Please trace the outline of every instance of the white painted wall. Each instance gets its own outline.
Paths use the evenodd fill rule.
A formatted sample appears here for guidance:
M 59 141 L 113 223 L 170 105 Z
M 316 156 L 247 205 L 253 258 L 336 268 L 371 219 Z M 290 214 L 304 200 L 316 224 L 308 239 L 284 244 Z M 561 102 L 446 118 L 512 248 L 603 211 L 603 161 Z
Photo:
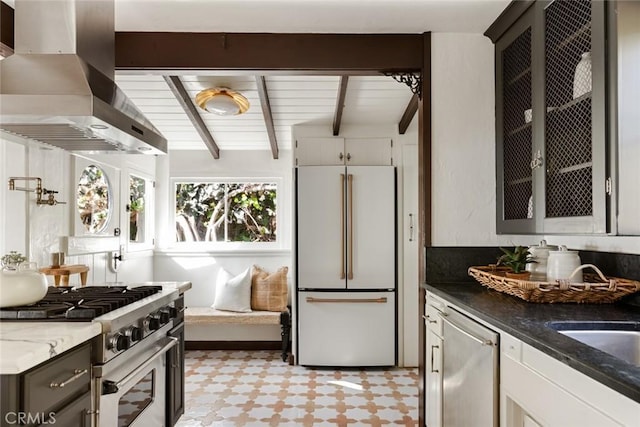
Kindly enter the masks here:
M 291 244 L 292 198 L 291 191 L 292 179 L 291 152 L 287 150 L 281 151 L 277 160 L 273 159 L 270 151 L 222 151 L 220 159 L 216 160 L 205 150 L 184 150 L 180 151 L 170 151 L 169 156 L 158 163 L 158 184 L 156 191 L 158 207 L 156 219 L 158 226 L 154 270 L 154 280 L 190 280 L 194 288 L 185 295 L 186 306 L 209 306 L 213 303 L 215 291 L 215 278 L 220 267 L 227 269 L 230 273 L 237 274 L 254 264 L 273 270 L 285 265 L 291 269 Z M 276 179 L 279 184 L 277 201 L 279 218 L 278 239 L 281 243 L 280 247 L 271 249 L 219 249 L 203 246 L 189 246 L 175 242 L 175 229 L 174 220 L 175 206 L 173 180 L 183 178 L 193 179 L 230 178 L 242 178 L 263 177 Z
M 432 38 L 432 116 L 433 176 L 432 180 L 433 202 L 433 246 L 483 246 L 525 244 L 536 244 L 543 236 L 496 235 L 496 216 L 495 138 L 494 49 L 490 39 L 478 34 L 433 33 Z M 585 236 L 549 235 L 545 237 L 550 244 L 567 244 L 570 248 L 640 254 L 640 236 Z
M 27 225 L 28 206 L 26 193 L 8 190 L 7 183 L 10 176 L 25 176 L 27 168 L 26 159 L 26 147 L 22 145 L 8 142 L 0 139 L 0 177 L 1 181 L 0 190 L 0 254 L 5 254 L 13 250 L 26 255 L 28 248 L 28 240 L 25 232 Z

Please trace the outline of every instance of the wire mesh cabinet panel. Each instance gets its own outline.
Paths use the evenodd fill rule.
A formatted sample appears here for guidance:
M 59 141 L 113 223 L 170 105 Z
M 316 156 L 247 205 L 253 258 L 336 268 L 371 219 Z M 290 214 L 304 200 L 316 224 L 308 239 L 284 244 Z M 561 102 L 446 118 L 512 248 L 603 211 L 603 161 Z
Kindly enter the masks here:
M 496 42 L 497 186 L 497 233 L 605 233 L 607 229 L 607 144 L 605 120 L 605 2 L 585 0 L 536 1 Z
M 546 107 L 544 145 L 545 200 L 543 232 L 573 232 L 604 233 L 606 229 L 606 167 L 605 100 L 605 55 L 604 12 L 605 2 L 585 0 L 555 0 L 544 7 L 545 40 L 544 99 Z
M 496 162 L 497 166 L 497 230 L 504 233 L 515 232 L 535 232 L 533 173 L 531 163 L 534 146 L 533 130 L 532 75 L 533 9 L 529 10 L 496 44 L 496 78 L 497 138 Z

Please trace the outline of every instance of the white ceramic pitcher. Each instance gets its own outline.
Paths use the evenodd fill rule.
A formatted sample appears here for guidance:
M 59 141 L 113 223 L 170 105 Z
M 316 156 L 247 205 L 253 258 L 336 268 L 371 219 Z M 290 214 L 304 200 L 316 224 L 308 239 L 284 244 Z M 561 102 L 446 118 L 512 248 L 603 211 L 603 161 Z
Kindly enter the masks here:
M 582 264 L 578 252 L 567 250 L 567 246 L 561 245 L 557 251 L 549 251 L 549 255 L 547 260 L 546 279 L 549 282 L 554 282 L 557 280 L 568 280 L 572 282 L 579 283 L 583 281 L 582 270 L 575 271 Z
M 558 250 L 558 247 L 553 245 L 547 245 L 546 240 L 541 240 L 539 245 L 534 245 L 529 247 L 529 251 L 535 263 L 527 263 L 525 269 L 531 272 L 531 280 L 536 281 L 545 281 L 547 277 L 547 263 L 550 251 L 554 251 Z
M 0 307 L 8 307 L 32 304 L 39 301 L 46 295 L 48 288 L 46 278 L 44 274 L 38 272 L 36 263 L 21 263 L 16 270 L 3 269 L 0 273 Z

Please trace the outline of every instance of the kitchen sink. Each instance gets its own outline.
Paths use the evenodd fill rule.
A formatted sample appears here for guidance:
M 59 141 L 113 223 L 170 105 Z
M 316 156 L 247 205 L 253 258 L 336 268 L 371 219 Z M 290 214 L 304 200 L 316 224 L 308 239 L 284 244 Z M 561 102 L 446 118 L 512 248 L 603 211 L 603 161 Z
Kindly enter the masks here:
M 592 323 L 582 322 L 551 322 L 548 326 L 556 330 L 560 333 L 625 361 L 636 366 L 640 366 L 640 322 L 596 322 Z

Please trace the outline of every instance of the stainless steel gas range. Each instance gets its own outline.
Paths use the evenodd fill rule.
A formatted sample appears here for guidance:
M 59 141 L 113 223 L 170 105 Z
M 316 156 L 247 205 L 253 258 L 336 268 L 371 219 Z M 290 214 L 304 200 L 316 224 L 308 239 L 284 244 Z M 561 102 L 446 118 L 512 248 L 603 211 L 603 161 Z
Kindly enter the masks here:
M 57 321 L 72 322 L 87 321 L 100 323 L 103 332 L 92 341 L 91 384 L 92 403 L 91 414 L 91 425 L 95 427 L 162 426 L 174 423 L 169 408 L 173 396 L 167 394 L 167 378 L 171 379 L 169 363 L 183 365 L 182 342 L 171 333 L 175 326 L 182 323 L 184 303 L 177 290 L 167 290 L 160 286 L 132 286 L 94 286 L 78 288 L 66 287 L 51 287 L 44 299 L 35 304 L 22 307 L 5 308 L 0 311 L 0 318 L 4 321 Z M 78 375 L 86 375 L 79 371 Z

